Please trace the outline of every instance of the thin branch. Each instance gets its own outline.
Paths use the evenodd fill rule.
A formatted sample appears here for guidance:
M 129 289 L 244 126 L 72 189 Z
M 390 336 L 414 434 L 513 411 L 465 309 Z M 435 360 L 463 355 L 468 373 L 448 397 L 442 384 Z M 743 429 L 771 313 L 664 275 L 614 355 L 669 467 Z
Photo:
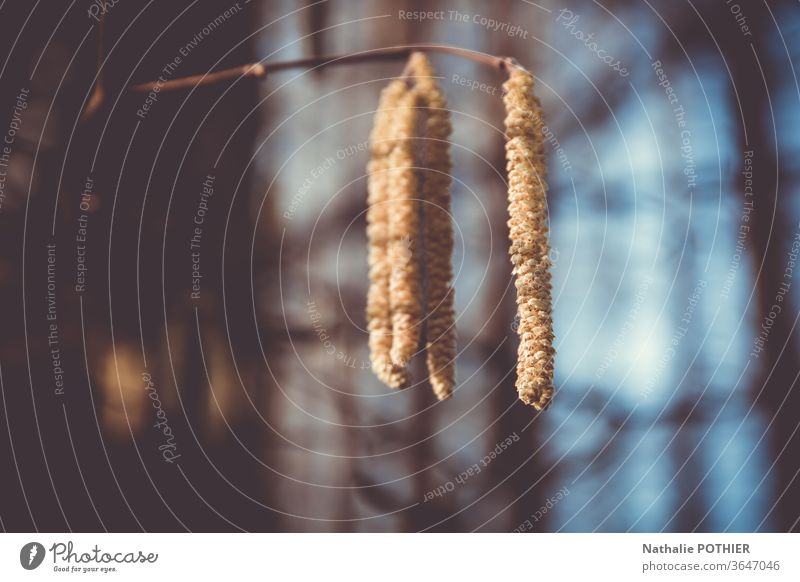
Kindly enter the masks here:
M 104 102 L 105 94 L 105 89 L 103 65 L 105 57 L 105 13 L 100 14 L 97 32 L 97 71 L 94 89 L 92 94 L 83 112 L 82 119 L 84 122 L 91 118 L 99 109 Z
M 262 78 L 266 77 L 266 69 L 264 65 L 260 63 L 255 63 L 222 70 L 202 75 L 195 75 L 162 82 L 158 81 L 142 83 L 131 87 L 131 91 L 144 93 L 152 91 L 157 91 L 189 89 L 199 85 L 207 85 L 249 77 Z
M 151 81 L 131 86 L 130 91 L 142 93 L 158 91 L 180 90 L 202 85 L 207 85 L 234 80 L 243 77 L 266 78 L 268 73 L 295 68 L 309 68 L 318 69 L 333 65 L 355 64 L 372 61 L 396 60 L 406 58 L 414 51 L 436 52 L 461 57 L 503 71 L 520 66 L 510 57 L 499 57 L 457 47 L 441 45 L 407 45 L 409 46 L 387 48 L 343 55 L 314 57 L 285 61 L 249 64 L 206 74 L 180 78 L 166 81 Z

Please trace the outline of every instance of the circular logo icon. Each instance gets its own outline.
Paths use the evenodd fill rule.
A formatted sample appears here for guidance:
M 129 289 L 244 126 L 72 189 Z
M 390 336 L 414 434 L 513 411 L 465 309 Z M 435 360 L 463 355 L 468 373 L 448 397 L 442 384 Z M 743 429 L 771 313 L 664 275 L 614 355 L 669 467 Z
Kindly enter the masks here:
M 41 565 L 45 557 L 45 549 L 43 545 L 37 542 L 30 542 L 23 546 L 20 552 L 20 562 L 23 568 L 27 570 L 32 570 Z

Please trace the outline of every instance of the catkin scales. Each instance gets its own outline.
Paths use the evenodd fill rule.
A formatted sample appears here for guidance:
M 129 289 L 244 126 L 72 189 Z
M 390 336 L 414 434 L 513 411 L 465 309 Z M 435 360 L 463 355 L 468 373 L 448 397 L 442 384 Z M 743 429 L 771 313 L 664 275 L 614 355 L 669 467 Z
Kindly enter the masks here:
M 447 103 L 428 58 L 422 53 L 412 53 L 402 78 L 393 81 L 382 93 L 371 138 L 368 184 L 367 230 L 370 285 L 367 300 L 367 317 L 372 365 L 377 376 L 390 387 L 401 388 L 410 382 L 408 363 L 421 348 L 425 351 L 428 376 L 434 393 L 440 400 L 449 397 L 455 388 L 456 341 L 452 260 L 454 246 L 451 207 L 452 162 L 450 152 L 451 121 Z M 542 135 L 543 121 L 539 102 L 533 94 L 533 77 L 527 71 L 508 63 L 509 79 L 504 85 L 505 122 L 510 252 L 517 295 L 519 341 L 516 386 L 520 399 L 540 410 L 546 407 L 553 396 L 553 364 L 554 360 L 551 287 L 548 241 L 544 149 Z
M 533 93 L 533 76 L 520 68 L 513 68 L 504 87 L 507 174 L 508 180 L 509 233 L 511 244 L 509 251 L 515 277 L 519 322 L 518 330 L 519 340 L 516 386 L 520 399 L 540 410 L 548 406 L 553 394 L 553 364 L 554 356 L 550 265 L 548 255 L 548 240 L 544 148 L 542 138 L 543 122 L 540 105 Z

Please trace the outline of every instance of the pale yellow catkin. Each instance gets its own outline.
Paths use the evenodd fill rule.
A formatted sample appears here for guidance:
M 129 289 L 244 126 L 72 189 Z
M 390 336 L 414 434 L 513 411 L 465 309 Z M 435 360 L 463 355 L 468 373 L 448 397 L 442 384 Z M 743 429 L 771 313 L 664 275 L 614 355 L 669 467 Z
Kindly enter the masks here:
M 516 286 L 519 321 L 519 342 L 516 387 L 521 400 L 539 410 L 546 408 L 553 395 L 553 373 L 554 357 L 550 265 L 548 255 L 548 242 L 544 147 L 542 137 L 543 121 L 540 104 L 533 94 L 533 76 L 520 68 L 513 68 L 504 86 L 505 119 L 510 241 L 510 252 Z
M 400 100 L 409 90 L 405 82 L 397 80 L 389 84 L 382 92 L 370 140 L 370 160 L 368 164 L 368 207 L 366 215 L 368 244 L 369 284 L 366 313 L 369 338 L 370 358 L 374 372 L 381 381 L 393 388 L 401 388 L 409 382 L 405 368 L 392 363 L 390 353 L 392 345 L 392 322 L 390 300 L 390 287 L 391 265 L 388 259 L 389 227 L 389 186 L 390 182 L 389 157 L 395 143 L 394 134 L 395 127 L 394 120 Z
M 423 227 L 425 271 L 426 356 L 429 378 L 434 394 L 441 400 L 449 398 L 455 386 L 455 370 L 456 340 L 452 260 L 454 242 L 453 227 L 451 219 L 451 179 L 452 163 L 450 153 L 450 137 L 452 128 L 446 99 L 436 79 L 433 67 L 424 53 L 414 52 L 409 60 L 409 70 L 414 79 L 415 89 L 420 97 L 420 105 L 425 111 L 423 135 L 421 142 L 420 194 L 423 201 Z
M 390 353 L 392 363 L 397 366 L 405 367 L 419 347 L 422 325 L 422 277 L 420 255 L 421 246 L 420 233 L 420 201 L 416 151 L 419 116 L 419 97 L 416 91 L 410 90 L 401 96 L 393 119 L 394 135 L 394 144 L 388 159 L 389 165 L 388 205 L 389 223 L 388 259 L 391 269 L 389 284 L 389 294 L 392 322 L 392 345 Z

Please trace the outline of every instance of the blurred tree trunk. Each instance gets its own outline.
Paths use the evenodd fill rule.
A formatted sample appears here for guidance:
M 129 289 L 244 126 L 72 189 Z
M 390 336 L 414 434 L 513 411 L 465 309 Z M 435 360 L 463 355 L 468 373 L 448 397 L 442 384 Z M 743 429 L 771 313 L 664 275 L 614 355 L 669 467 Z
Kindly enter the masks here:
M 269 461 L 255 411 L 263 408 L 264 396 L 254 389 L 259 353 L 251 307 L 249 260 L 254 225 L 249 200 L 249 165 L 257 125 L 253 122 L 233 131 L 256 103 L 257 87 L 253 82 L 157 95 L 146 115 L 138 114 L 148 96 L 124 92 L 130 83 L 157 79 L 171 61 L 181 60 L 169 79 L 253 60 L 251 44 L 242 42 L 255 22 L 249 5 L 210 26 L 231 4 L 216 1 L 190 7 L 190 2 L 165 3 L 151 10 L 121 2 L 108 13 L 104 46 L 115 46 L 104 68 L 106 104 L 88 124 L 76 122 L 96 72 L 97 28 L 82 7 L 71 11 L 43 54 L 42 50 L 61 13 L 48 11 L 31 34 L 22 35 L 32 57 L 43 55 L 33 82 L 36 110 L 28 109 L 25 125 L 35 126 L 54 98 L 47 135 L 54 140 L 39 152 L 26 219 L 16 209 L 12 228 L 3 228 L 4 249 L 19 249 L 25 227 L 25 288 L 13 287 L 27 297 L 27 330 L 22 327 L 21 311 L 4 315 L 3 344 L 3 369 L 5 411 L 26 424 L 7 426 L 19 448 L 23 481 L 47 485 L 27 488 L 36 528 L 47 530 L 182 530 L 271 529 L 272 512 L 253 505 L 271 505 L 263 474 L 253 455 Z M 46 245 L 56 247 L 56 302 L 66 394 L 54 397 L 47 314 Z M 202 232 L 202 299 L 192 301 L 190 240 L 204 179 L 213 174 L 214 186 Z M 177 443 L 178 462 L 166 463 L 158 447 L 165 442 L 141 376 L 150 373 Z M 77 235 L 82 214 L 86 219 L 86 290 L 76 291 Z M 22 255 L 6 254 L 1 261 L 20 278 Z M 22 513 L 4 527 L 31 530 Z M 36 454 L 39 430 L 49 466 Z M 80 204 L 88 181 L 92 184 L 87 205 Z M 55 82 L 65 70 L 65 82 L 54 96 Z M 21 297 L 8 296 L 5 306 L 20 305 Z M 30 357 L 22 349 L 22 337 L 27 337 Z M 31 70 L 19 70 L 21 84 Z M 32 416 L 30 383 L 37 417 Z M 15 54 L 14 63 L 31 66 Z
M 741 106 L 742 122 L 747 130 L 738 132 L 738 154 L 741 161 L 746 150 L 753 150 L 754 204 L 747 246 L 752 246 L 753 269 L 756 274 L 755 335 L 759 333 L 763 318 L 771 311 L 781 284 L 785 282 L 784 273 L 787 263 L 787 253 L 799 225 L 789 221 L 789 213 L 782 207 L 780 153 L 776 149 L 776 134 L 778 130 L 774 123 L 774 99 L 779 79 L 777 69 L 787 65 L 777 63 L 772 47 L 775 24 L 767 10 L 753 5 L 747 16 L 753 35 L 744 39 L 733 18 L 718 39 L 732 75 L 731 106 L 737 118 Z M 783 301 L 781 314 L 775 319 L 763 352 L 751 363 L 761 375 L 755 402 L 766 412 L 772 445 L 777 461 L 774 467 L 777 503 L 771 515 L 779 531 L 797 531 L 800 514 L 800 432 L 797 412 L 800 408 L 800 389 L 797 384 L 800 373 L 800 350 L 796 330 L 798 311 L 790 293 Z M 734 193 L 741 208 L 744 184 L 740 176 L 738 189 Z M 773 3 L 773 11 L 778 12 L 779 5 L 786 6 L 785 2 Z M 742 168 L 736 167 L 737 177 Z

